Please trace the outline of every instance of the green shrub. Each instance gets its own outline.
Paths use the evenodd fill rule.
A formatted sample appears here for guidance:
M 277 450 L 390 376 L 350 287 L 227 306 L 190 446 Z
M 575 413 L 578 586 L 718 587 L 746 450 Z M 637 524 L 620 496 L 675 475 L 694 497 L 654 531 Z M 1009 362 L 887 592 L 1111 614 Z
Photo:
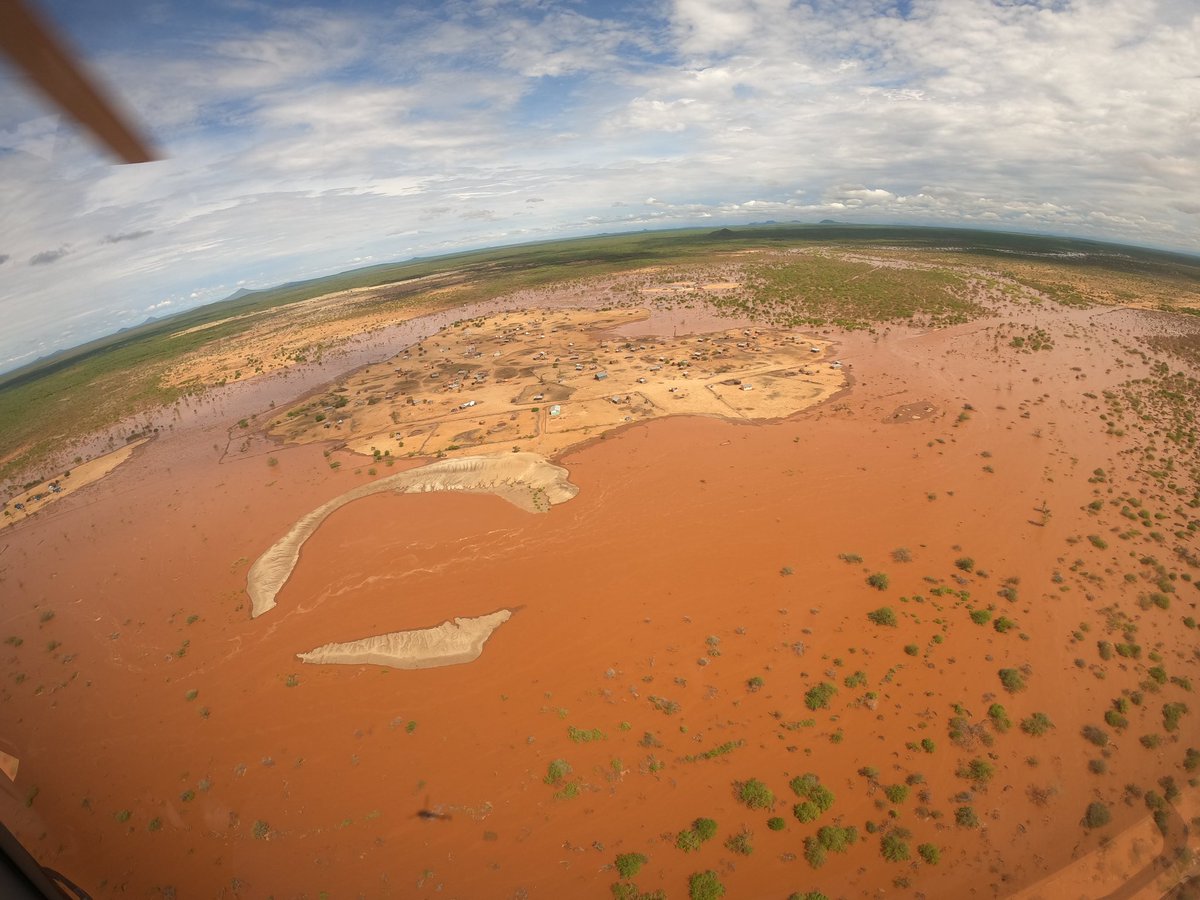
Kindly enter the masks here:
M 867 613 L 868 619 L 875 624 L 890 627 L 896 627 L 898 623 L 896 615 L 892 608 L 885 606 Z
M 1188 772 L 1194 772 L 1200 765 L 1200 751 L 1195 748 L 1188 748 L 1185 753 L 1183 764 L 1184 769 Z
M 818 786 L 820 783 L 819 777 L 812 773 L 807 773 L 790 779 L 789 786 L 797 796 L 803 797 L 807 797 L 812 789 Z
M 979 827 L 980 824 L 976 814 L 972 807 L 968 806 L 960 806 L 955 811 L 955 818 L 956 824 L 962 827 L 974 828 Z
M 933 753 L 936 748 L 935 742 L 930 738 L 923 738 L 920 743 L 922 749 L 927 753 Z
M 918 846 L 917 852 L 926 863 L 930 865 L 937 865 L 940 860 L 940 850 L 937 846 L 930 843 L 923 843 Z
M 716 836 L 718 827 L 717 822 L 710 818 L 697 818 L 693 824 L 693 829 L 702 842 L 706 842 Z
M 570 740 L 576 743 L 588 743 L 606 739 L 604 734 L 599 728 L 587 729 L 581 729 L 572 725 L 567 728 L 567 735 Z
M 557 786 L 566 776 L 572 772 L 571 766 L 564 760 L 560 759 L 556 759 L 549 764 L 547 774 L 543 780 L 546 785 Z
M 773 817 L 768 819 L 767 824 L 768 828 L 773 831 L 783 831 L 786 827 L 786 821 L 781 817 Z
M 648 858 L 644 855 L 640 853 L 626 853 L 617 855 L 615 862 L 616 868 L 621 877 L 627 879 L 635 877 L 638 873 L 643 865 L 648 862 Z
M 1003 705 L 999 704 L 991 704 L 988 711 L 988 716 L 991 721 L 998 732 L 1005 733 L 1011 726 L 1011 721 Z
M 791 788 L 803 800 L 793 806 L 793 815 L 802 823 L 814 821 L 824 812 L 828 811 L 834 803 L 834 795 L 829 789 L 821 785 L 818 778 L 815 774 L 810 773 L 793 778 L 789 783 Z
M 856 828 L 852 826 L 845 827 L 831 826 L 824 826 L 817 831 L 816 839 L 822 847 L 831 852 L 845 853 L 858 839 L 858 833 Z
M 1111 815 L 1109 809 L 1105 804 L 1098 802 L 1091 802 L 1086 809 L 1083 821 L 1085 826 L 1089 829 L 1093 829 L 1101 827 L 1108 824 L 1111 820 Z
M 700 873 L 695 873 L 689 877 L 689 900 L 717 900 L 725 894 L 725 888 L 721 883 L 716 873 L 710 870 Z
M 909 848 L 907 842 L 895 831 L 882 836 L 880 843 L 881 854 L 886 861 L 893 862 L 902 862 L 908 860 L 910 856 Z
M 691 829 L 684 829 L 678 833 L 676 841 L 676 847 L 685 852 L 691 852 L 698 851 L 701 847 L 702 841 L 697 833 Z
M 810 836 L 804 840 L 804 854 L 805 858 L 814 869 L 820 868 L 825 862 L 827 858 L 827 851 L 815 837 Z
M 1001 682 L 1005 689 L 1012 693 L 1019 692 L 1025 688 L 1025 682 L 1019 670 L 1010 668 L 999 669 L 999 677 Z
M 994 774 L 994 766 L 980 758 L 976 757 L 971 760 L 964 766 L 955 771 L 957 776 L 982 784 L 988 782 Z
M 1164 729 L 1170 733 L 1178 729 L 1179 722 L 1183 715 L 1188 712 L 1188 707 L 1183 702 L 1165 703 L 1162 709 L 1163 723 Z
M 1081 735 L 1092 744 L 1099 747 L 1105 747 L 1109 743 L 1110 737 L 1108 733 L 1102 729 L 1092 725 L 1087 725 L 1081 731 Z
M 903 650 L 907 655 L 915 657 L 915 656 L 919 655 L 920 649 L 918 645 L 913 644 L 909 644 L 904 646 Z
M 1089 760 L 1088 765 L 1088 769 L 1092 774 L 1101 775 L 1107 773 L 1107 765 L 1106 760 L 1099 758 Z
M 768 809 L 774 805 L 775 799 L 772 791 L 759 780 L 752 778 L 744 782 L 736 782 L 734 786 L 739 800 L 750 809 Z
M 1126 728 L 1128 725 L 1128 719 L 1115 709 L 1111 709 L 1105 712 L 1105 721 L 1109 726 L 1119 730 Z
M 726 839 L 724 846 L 730 851 L 737 854 L 747 856 L 751 855 L 753 851 L 752 840 L 752 833 L 747 829 L 743 828 L 742 830 Z
M 832 792 L 826 786 L 818 785 L 809 794 L 809 798 L 822 812 L 826 812 L 832 807 L 835 798 Z
M 1102 640 L 1097 643 L 1098 650 L 1101 659 L 1106 661 L 1111 659 L 1113 654 L 1113 645 L 1108 641 Z
M 975 561 L 969 557 L 960 557 L 954 561 L 955 567 L 965 572 L 972 572 L 975 566 Z
M 1147 749 L 1155 749 L 1161 744 L 1161 737 L 1156 734 L 1147 734 L 1140 737 L 1139 741 L 1142 746 Z
M 1006 633 L 1016 627 L 1016 623 L 1007 617 L 1002 615 L 993 622 L 993 629 L 997 632 L 1002 634 Z
M 982 625 L 991 620 L 992 616 L 991 610 L 981 608 L 970 611 L 970 619 L 976 624 Z
M 1120 643 L 1115 645 L 1115 650 L 1118 656 L 1125 658 L 1140 659 L 1142 650 L 1140 645 L 1132 643 Z
M 822 682 L 808 690 L 805 695 L 805 703 L 808 709 L 812 710 L 816 710 L 828 707 L 830 699 L 837 693 L 837 689 L 835 685 L 829 682 Z
M 884 788 L 885 795 L 890 802 L 894 804 L 901 804 L 906 800 L 908 793 L 908 788 L 904 785 L 892 785 Z
M 793 805 L 793 813 L 799 822 L 806 823 L 814 821 L 819 817 L 821 812 L 814 802 L 808 801 L 803 801 Z
M 1020 726 L 1022 731 L 1032 736 L 1039 736 L 1043 735 L 1050 729 L 1054 727 L 1053 723 L 1045 713 L 1040 712 L 1036 712 L 1029 717 L 1022 720 Z
M 889 585 L 889 579 L 886 574 L 877 572 L 870 575 L 866 580 L 868 585 L 880 591 L 886 590 Z
M 660 889 L 648 892 L 641 892 L 635 883 L 614 882 L 610 887 L 614 900 L 666 900 L 666 893 Z

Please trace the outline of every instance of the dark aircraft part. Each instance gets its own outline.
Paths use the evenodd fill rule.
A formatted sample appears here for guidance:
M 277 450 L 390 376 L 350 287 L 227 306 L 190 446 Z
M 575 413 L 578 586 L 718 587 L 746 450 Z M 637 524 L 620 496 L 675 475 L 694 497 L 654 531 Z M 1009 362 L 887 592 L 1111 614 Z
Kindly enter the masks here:
M 0 823 L 0 896 L 9 900 L 91 900 L 90 895 L 61 875 L 49 869 L 43 869 L 8 829 Z
M 22 0 L 0 0 L 0 48 L 56 105 L 91 131 L 98 139 L 126 162 L 133 163 L 150 161 L 155 158 L 148 145 L 84 69 L 74 55 L 54 33 L 51 27 Z

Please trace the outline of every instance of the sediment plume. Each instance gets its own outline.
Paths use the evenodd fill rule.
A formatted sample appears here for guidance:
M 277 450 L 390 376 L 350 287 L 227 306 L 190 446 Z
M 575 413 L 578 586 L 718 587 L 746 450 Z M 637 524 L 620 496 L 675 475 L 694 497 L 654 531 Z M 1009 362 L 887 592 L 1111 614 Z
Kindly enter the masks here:
M 459 491 L 494 494 L 529 512 L 546 512 L 550 506 L 565 502 L 577 494 L 578 488 L 569 482 L 567 469 L 552 464 L 537 454 L 520 452 L 443 460 L 359 486 L 327 502 L 298 520 L 286 534 L 263 553 L 250 568 L 247 578 L 247 591 L 252 603 L 251 617 L 255 618 L 275 607 L 277 594 L 290 576 L 298 561 L 301 547 L 327 517 L 347 504 L 364 497 L 383 492 L 412 493 L 435 491 Z
M 303 662 L 312 664 L 379 665 L 400 669 L 418 669 L 454 665 L 472 662 L 480 656 L 484 645 L 493 632 L 513 615 L 510 610 L 504 609 L 477 618 L 456 618 L 431 628 L 393 632 L 344 643 L 329 643 L 297 656 Z

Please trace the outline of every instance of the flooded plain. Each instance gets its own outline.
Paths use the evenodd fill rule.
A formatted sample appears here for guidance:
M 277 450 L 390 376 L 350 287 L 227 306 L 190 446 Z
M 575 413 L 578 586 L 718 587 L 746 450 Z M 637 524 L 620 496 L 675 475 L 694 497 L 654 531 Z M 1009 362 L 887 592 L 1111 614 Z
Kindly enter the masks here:
M 945 329 L 821 333 L 852 376 L 842 393 L 784 419 L 761 423 L 685 415 L 631 423 L 556 456 L 580 492 L 571 501 L 534 514 L 494 496 L 452 493 L 370 495 L 334 512 L 311 537 L 269 617 L 250 619 L 247 568 L 302 515 L 358 484 L 424 463 L 404 458 L 372 475 L 373 459 L 323 444 L 286 445 L 236 421 L 249 413 L 238 403 L 162 431 L 111 475 L 0 534 L 3 610 L 0 643 L 0 749 L 20 759 L 19 777 L 0 798 L 3 815 L 37 858 L 100 896 L 608 897 L 614 881 L 683 898 L 692 874 L 712 870 L 734 898 L 820 890 L 831 897 L 1101 896 L 1137 882 L 1124 896 L 1158 896 L 1187 873 L 1175 851 L 1195 844 L 1180 828 L 1155 829 L 1150 791 L 1184 824 L 1195 814 L 1187 748 L 1200 743 L 1193 717 L 1163 707 L 1195 704 L 1194 558 L 1193 447 L 1171 442 L 1104 397 L 1154 373 L 1139 337 L 1158 328 L 1153 314 L 1044 305 Z M 320 645 L 492 613 L 514 611 L 473 663 L 420 670 L 304 664 L 295 655 Z M 330 378 L 324 373 L 255 387 L 282 405 Z M 791 781 L 811 772 L 833 796 L 814 819 Z M 613 866 L 618 853 L 646 856 L 635 877 L 623 879 Z M 841 845 L 812 850 L 828 826 L 856 829 Z M 1147 448 L 1179 475 L 1157 480 L 1142 466 Z M 716 820 L 715 839 L 681 838 L 699 817 Z M 1082 823 L 1098 802 L 1109 821 Z M 727 318 L 693 326 L 725 331 Z

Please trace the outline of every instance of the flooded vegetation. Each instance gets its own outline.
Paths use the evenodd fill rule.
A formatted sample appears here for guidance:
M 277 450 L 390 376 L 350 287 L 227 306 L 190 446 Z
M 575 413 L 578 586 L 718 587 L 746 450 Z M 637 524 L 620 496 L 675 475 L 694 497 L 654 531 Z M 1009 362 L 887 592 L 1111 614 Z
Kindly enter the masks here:
M 268 383 L 287 401 L 217 407 L 158 431 L 109 474 L 0 531 L 4 634 L 0 635 L 0 750 L 20 762 L 4 817 L 37 857 L 100 895 L 176 891 L 393 896 L 838 897 L 1051 897 L 1170 890 L 1193 876 L 1200 767 L 1197 630 L 1200 597 L 1197 318 L 1162 306 L 1196 307 L 1197 268 L 1185 259 L 1025 238 L 918 232 L 805 235 L 762 233 L 617 238 L 585 274 L 505 284 L 431 328 L 299 390 L 303 362 L 244 379 L 246 392 Z M 445 457 L 512 454 L 539 450 L 579 489 L 570 502 L 518 505 L 487 493 L 370 491 L 370 484 Z M 297 659 L 310 650 L 496 615 L 513 615 L 454 665 L 420 668 Z M 246 579 L 258 558 L 309 512 L 329 508 L 278 587 L 278 608 L 254 619 Z M 762 359 L 771 371 L 841 363 L 836 382 L 806 403 L 738 370 Z M 570 439 L 483 440 L 496 423 L 553 436 L 548 405 L 601 409 Z M 213 343 L 207 387 L 220 382 L 249 332 Z M 662 412 L 642 417 L 604 396 L 640 391 Z M 537 249 L 551 266 L 581 264 L 569 243 Z M 713 402 L 672 413 L 672 395 L 684 385 Z M 1145 282 L 1155 289 L 1112 303 L 1114 292 Z M 622 384 L 592 396 L 599 370 Z

